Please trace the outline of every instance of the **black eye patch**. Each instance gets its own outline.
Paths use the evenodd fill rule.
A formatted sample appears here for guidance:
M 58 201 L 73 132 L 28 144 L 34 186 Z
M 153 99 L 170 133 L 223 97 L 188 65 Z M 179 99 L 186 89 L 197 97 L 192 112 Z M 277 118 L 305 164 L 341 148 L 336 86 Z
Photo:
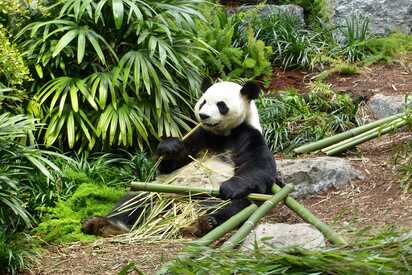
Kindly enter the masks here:
M 199 110 L 206 104 L 206 100 L 204 100 L 199 106 Z
M 219 112 L 223 115 L 227 114 L 229 110 L 229 109 L 226 104 L 225 102 L 221 101 L 220 101 L 216 104 L 219 110 Z

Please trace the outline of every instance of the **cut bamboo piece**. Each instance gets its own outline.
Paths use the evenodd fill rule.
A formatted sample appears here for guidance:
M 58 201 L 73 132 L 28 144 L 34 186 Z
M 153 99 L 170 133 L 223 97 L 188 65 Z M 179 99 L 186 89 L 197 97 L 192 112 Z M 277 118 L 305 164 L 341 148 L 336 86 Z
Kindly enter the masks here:
M 287 184 L 278 192 L 269 199 L 262 204 L 249 218 L 234 235 L 222 245 L 222 249 L 231 249 L 235 247 L 241 243 L 247 236 L 255 226 L 261 218 L 265 216 L 268 212 L 287 196 L 288 194 L 294 190 L 294 186 L 291 184 Z
M 382 135 L 386 134 L 407 124 L 407 120 L 403 120 L 396 123 L 397 124 L 392 124 L 382 129 L 377 129 L 369 134 L 361 137 L 355 137 L 353 138 L 348 142 L 339 147 L 335 147 L 335 148 L 325 152 L 328 156 L 335 155 L 355 146 Z
M 130 185 L 132 191 L 147 191 L 151 192 L 172 193 L 181 194 L 194 196 L 199 195 L 206 195 L 215 196 L 215 197 L 219 196 L 219 189 L 213 188 L 209 189 L 200 187 L 195 187 L 183 186 L 168 184 L 164 184 L 149 182 L 148 183 L 144 182 L 132 182 Z M 262 194 L 256 193 L 250 193 L 247 198 L 254 201 L 265 201 L 271 198 L 271 195 Z
M 216 240 L 220 238 L 238 226 L 252 215 L 255 211 L 258 208 L 256 204 L 252 204 L 233 216 L 222 224 L 211 231 L 198 240 L 193 241 L 190 245 L 194 245 L 207 246 Z
M 285 199 L 285 204 L 292 210 L 300 217 L 307 222 L 311 224 L 317 228 L 329 241 L 336 245 L 345 245 L 348 243 L 344 239 L 335 232 L 327 225 L 325 224 L 315 216 L 307 209 L 293 198 L 289 196 Z M 282 189 L 278 185 L 274 184 L 272 189 L 274 194 L 278 192 Z
M 381 125 L 392 121 L 396 119 L 405 115 L 404 113 L 401 113 L 375 121 L 371 123 L 357 127 L 345 132 L 323 139 L 318 141 L 303 145 L 294 149 L 294 153 L 307 153 L 324 148 L 331 145 L 341 141 L 358 135 L 364 132 L 377 127 Z
M 360 134 L 354 137 L 350 138 L 349 138 L 338 143 L 334 144 L 322 149 L 321 151 L 324 152 L 326 152 L 336 148 L 341 147 L 344 145 L 349 143 L 355 139 L 358 139 L 368 136 L 376 131 L 382 130 L 387 127 L 393 125 L 397 124 L 399 122 L 404 120 L 404 118 L 398 118 L 386 124 L 381 125 Z

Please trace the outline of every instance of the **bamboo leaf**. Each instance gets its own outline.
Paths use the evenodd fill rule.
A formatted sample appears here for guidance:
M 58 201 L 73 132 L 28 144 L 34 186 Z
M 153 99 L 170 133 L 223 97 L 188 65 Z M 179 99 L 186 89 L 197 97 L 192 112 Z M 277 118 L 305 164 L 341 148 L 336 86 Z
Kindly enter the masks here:
M 70 112 L 67 121 L 67 126 L 66 124 L 68 140 L 69 147 L 71 150 L 74 146 L 75 140 L 75 128 L 73 112 Z
M 68 32 L 60 39 L 55 48 L 52 55 L 54 57 L 56 57 L 78 34 L 78 30 L 76 29 Z
M 123 0 L 113 0 L 112 2 L 113 14 L 115 22 L 116 29 L 120 29 L 122 25 L 124 15 L 124 11 Z

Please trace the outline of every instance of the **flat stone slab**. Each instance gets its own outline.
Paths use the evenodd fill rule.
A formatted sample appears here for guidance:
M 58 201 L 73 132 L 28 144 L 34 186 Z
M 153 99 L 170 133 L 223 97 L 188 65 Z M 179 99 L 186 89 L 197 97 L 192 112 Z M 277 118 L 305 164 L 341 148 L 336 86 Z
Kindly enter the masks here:
M 369 108 L 376 119 L 380 119 L 389 116 L 400 113 L 404 111 L 406 106 L 412 107 L 411 96 L 395 95 L 388 96 L 381 94 L 377 94 L 369 99 L 368 104 Z
M 361 174 L 353 168 L 349 161 L 341 158 L 333 157 L 318 157 L 314 158 L 285 160 L 277 160 L 277 169 L 284 183 L 291 183 L 295 185 L 295 190 L 291 195 L 295 197 L 300 197 L 321 192 L 333 187 L 338 188 L 347 184 L 353 180 L 362 178 Z
M 257 226 L 247 237 L 241 247 L 242 250 L 252 250 L 256 245 L 260 248 L 282 248 L 292 246 L 298 246 L 307 249 L 317 249 L 325 247 L 325 238 L 321 232 L 311 225 L 306 223 L 292 224 L 287 224 L 281 223 L 273 224 L 265 223 Z

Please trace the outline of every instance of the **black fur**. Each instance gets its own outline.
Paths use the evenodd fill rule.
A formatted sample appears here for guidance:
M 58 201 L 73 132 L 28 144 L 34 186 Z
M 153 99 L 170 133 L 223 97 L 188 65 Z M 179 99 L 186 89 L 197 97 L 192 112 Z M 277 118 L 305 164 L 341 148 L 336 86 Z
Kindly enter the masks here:
M 240 92 L 241 92 L 241 94 L 245 96 L 250 100 L 252 100 L 258 98 L 260 91 L 260 87 L 254 82 L 247 82 L 242 88 Z
M 180 142 L 180 146 L 176 144 L 176 139 L 167 139 L 161 142 L 158 147 L 163 154 L 166 150 L 167 155 L 174 155 L 170 152 L 176 152 L 176 148 L 183 148 L 182 153 L 173 158 L 169 158 L 162 161 L 159 167 L 160 173 L 169 173 L 191 162 L 189 155 L 195 156 L 201 151 L 205 149 L 216 153 L 220 153 L 229 150 L 232 152 L 233 160 L 235 164 L 235 175 L 221 185 L 220 190 L 221 197 L 232 200 L 231 204 L 225 208 L 212 215 L 217 221 L 216 226 L 220 224 L 250 204 L 250 203 L 245 197 L 250 193 L 271 193 L 272 184 L 277 181 L 275 161 L 263 137 L 259 131 L 244 123 L 232 130 L 230 135 L 226 136 L 222 136 L 216 135 L 201 128 L 194 133 L 184 142 Z

